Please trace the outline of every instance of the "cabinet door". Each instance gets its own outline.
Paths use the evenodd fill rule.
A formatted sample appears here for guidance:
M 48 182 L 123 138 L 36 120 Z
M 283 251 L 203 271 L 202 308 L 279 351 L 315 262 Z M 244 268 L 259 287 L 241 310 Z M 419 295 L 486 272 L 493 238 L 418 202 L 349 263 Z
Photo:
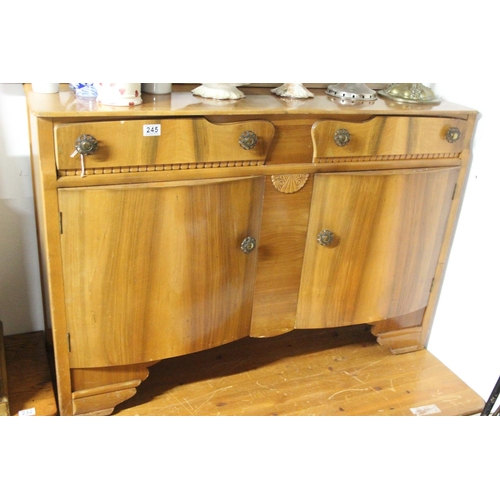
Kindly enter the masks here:
M 345 174 L 319 174 L 315 176 L 313 194 L 299 298 L 296 327 L 301 328 L 330 327 L 366 323 L 399 316 L 418 310 L 426 306 L 435 272 L 458 175 L 458 168 L 407 171 L 365 172 Z M 329 243 L 325 231 L 333 232 L 333 240 Z M 321 232 L 324 241 L 320 244 L 316 239 Z
M 264 177 L 236 179 L 61 189 L 59 195 L 62 224 L 62 247 L 67 324 L 70 344 L 71 367 L 98 367 L 146 362 L 206 349 L 249 335 L 257 251 L 243 252 L 240 245 L 248 236 L 258 240 L 264 187 Z

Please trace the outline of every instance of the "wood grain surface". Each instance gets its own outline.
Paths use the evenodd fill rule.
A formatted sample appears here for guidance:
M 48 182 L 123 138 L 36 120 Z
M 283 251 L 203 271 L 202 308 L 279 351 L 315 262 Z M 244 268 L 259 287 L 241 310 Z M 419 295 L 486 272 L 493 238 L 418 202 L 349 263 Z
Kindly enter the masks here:
M 479 414 L 485 402 L 471 389 L 427 350 L 422 350 L 395 356 L 377 343 L 366 326 L 328 330 L 306 330 L 266 339 L 244 339 L 203 352 L 162 361 L 150 368 L 150 376 L 142 383 L 134 397 L 118 406 L 114 412 L 116 416 L 268 416 L 283 415 L 310 416 L 319 415 L 342 416 L 454 416 Z M 53 381 L 43 333 L 6 336 L 6 352 L 10 384 L 11 415 L 17 415 L 19 410 L 34 408 L 37 416 L 52 416 L 57 414 Z

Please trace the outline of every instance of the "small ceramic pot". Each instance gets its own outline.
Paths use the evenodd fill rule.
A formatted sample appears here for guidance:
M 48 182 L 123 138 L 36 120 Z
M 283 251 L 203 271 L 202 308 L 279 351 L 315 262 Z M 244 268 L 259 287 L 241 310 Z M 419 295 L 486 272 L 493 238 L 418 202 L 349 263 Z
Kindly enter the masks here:
M 141 83 L 96 83 L 94 84 L 97 89 L 97 101 L 102 104 L 113 106 L 130 106 L 137 105 L 142 103 L 141 92 Z

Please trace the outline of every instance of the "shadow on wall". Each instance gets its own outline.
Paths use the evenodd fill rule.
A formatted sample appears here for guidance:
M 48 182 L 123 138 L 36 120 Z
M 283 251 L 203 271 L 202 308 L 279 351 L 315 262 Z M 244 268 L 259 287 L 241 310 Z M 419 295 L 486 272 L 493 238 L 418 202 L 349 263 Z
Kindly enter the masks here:
M 43 312 L 41 299 L 39 265 L 37 250 L 36 230 L 30 168 L 29 143 L 24 93 L 21 84 L 0 84 L 0 319 L 3 323 L 5 335 L 43 330 Z

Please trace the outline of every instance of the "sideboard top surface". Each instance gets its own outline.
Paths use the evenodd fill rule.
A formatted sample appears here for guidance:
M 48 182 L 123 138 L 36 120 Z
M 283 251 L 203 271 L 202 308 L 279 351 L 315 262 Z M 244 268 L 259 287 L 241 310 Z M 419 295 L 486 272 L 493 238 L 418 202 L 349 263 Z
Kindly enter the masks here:
M 326 94 L 324 89 L 311 89 L 315 94 L 315 98 L 303 99 L 291 99 L 281 98 L 271 93 L 271 88 L 246 87 L 242 89 L 247 97 L 242 99 L 229 101 L 205 99 L 195 96 L 191 93 L 192 86 L 184 85 L 175 85 L 173 93 L 165 95 L 142 94 L 143 104 L 135 106 L 123 107 L 101 105 L 95 101 L 86 101 L 76 98 L 66 84 L 61 84 L 61 92 L 54 94 L 41 94 L 33 92 L 30 84 L 24 84 L 30 113 L 42 118 L 63 118 L 74 117 L 91 118 L 150 117 L 201 116 L 226 115 L 230 116 L 261 115 L 351 115 L 355 116 L 372 115 L 410 115 L 449 116 L 466 119 L 472 114 L 476 114 L 476 110 L 444 101 L 438 104 L 411 104 L 401 103 L 380 97 L 375 102 L 351 105 L 342 104 L 336 99 Z

